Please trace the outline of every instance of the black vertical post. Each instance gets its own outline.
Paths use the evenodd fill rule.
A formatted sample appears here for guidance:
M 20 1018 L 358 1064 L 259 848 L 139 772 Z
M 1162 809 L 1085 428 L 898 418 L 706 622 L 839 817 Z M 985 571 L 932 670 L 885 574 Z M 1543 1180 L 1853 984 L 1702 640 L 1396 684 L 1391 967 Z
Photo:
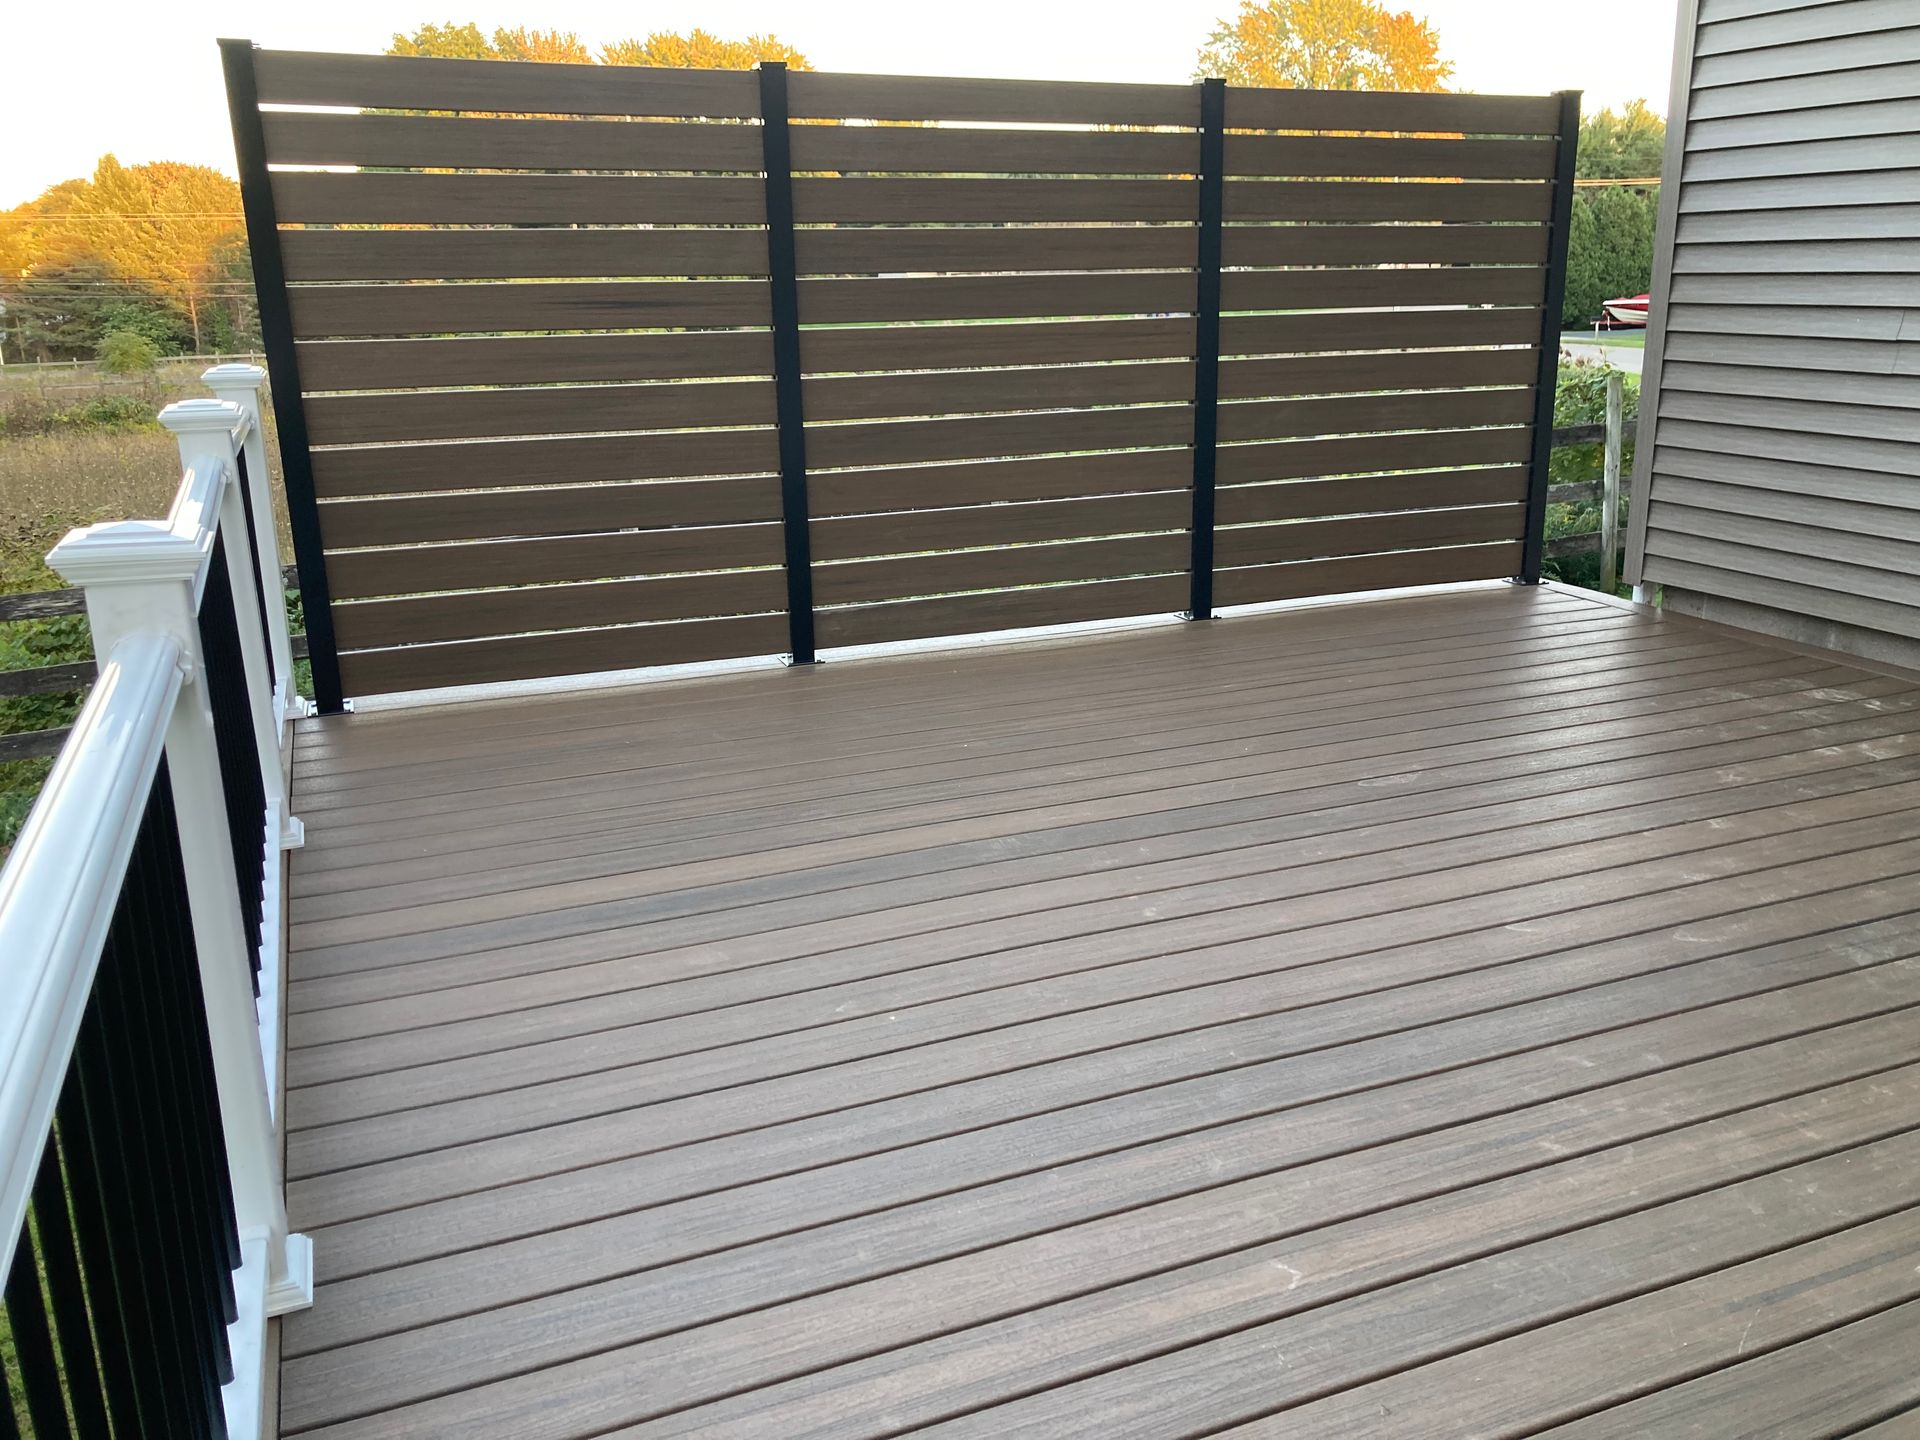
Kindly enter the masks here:
M 344 708 L 319 515 L 314 486 L 288 298 L 259 106 L 252 42 L 242 39 L 221 39 L 221 49 L 247 235 L 282 462 L 282 473 L 303 607 L 315 700 L 320 713 L 338 713 Z M 263 586 L 272 584 L 272 577 L 262 577 Z
M 1193 454 L 1189 619 L 1211 619 L 1213 603 L 1218 374 L 1220 335 L 1222 234 L 1224 202 L 1224 136 L 1226 85 L 1223 79 L 1211 78 L 1200 81 L 1200 144 Z
M 769 264 L 773 360 L 784 532 L 791 660 L 795 665 L 815 663 L 815 648 L 797 286 L 786 64 L 762 61 L 759 69 Z
M 1532 585 L 1540 582 L 1544 552 L 1544 529 L 1552 445 L 1561 317 L 1565 291 L 1571 217 L 1580 122 L 1581 91 L 1559 91 L 1560 108 L 1557 157 L 1553 187 L 1547 275 L 1541 318 L 1527 509 L 1521 572 L 1517 582 Z

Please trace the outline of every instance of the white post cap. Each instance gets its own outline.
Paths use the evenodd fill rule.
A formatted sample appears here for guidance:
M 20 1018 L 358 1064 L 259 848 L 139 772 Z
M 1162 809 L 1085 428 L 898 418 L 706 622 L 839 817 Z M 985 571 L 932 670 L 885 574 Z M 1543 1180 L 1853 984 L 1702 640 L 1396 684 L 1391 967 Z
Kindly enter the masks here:
M 258 390 L 267 380 L 267 372 L 263 367 L 243 362 L 233 362 L 214 366 L 203 372 L 201 379 L 210 388 L 220 391 L 241 389 Z
M 70 531 L 47 555 L 47 563 L 72 584 L 83 587 L 105 584 L 138 584 L 194 580 L 204 555 L 192 538 L 178 533 L 165 522 L 133 520 L 98 524 Z
M 231 432 L 241 421 L 243 413 L 239 406 L 227 401 L 207 398 L 195 398 L 170 404 L 159 412 L 158 420 L 161 425 L 182 437 L 192 434 L 221 431 Z

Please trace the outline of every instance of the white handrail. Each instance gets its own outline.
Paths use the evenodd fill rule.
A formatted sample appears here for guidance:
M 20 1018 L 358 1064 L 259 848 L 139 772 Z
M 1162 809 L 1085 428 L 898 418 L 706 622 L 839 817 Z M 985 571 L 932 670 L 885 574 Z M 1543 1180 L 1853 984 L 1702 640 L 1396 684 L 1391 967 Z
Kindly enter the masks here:
M 129 859 L 143 817 L 183 676 L 181 645 L 171 634 L 148 632 L 124 636 L 100 667 L 99 677 L 0 876 L 0 994 L 8 998 L 0 1013 L 0 1215 L 1 1275 L 9 1267 Z

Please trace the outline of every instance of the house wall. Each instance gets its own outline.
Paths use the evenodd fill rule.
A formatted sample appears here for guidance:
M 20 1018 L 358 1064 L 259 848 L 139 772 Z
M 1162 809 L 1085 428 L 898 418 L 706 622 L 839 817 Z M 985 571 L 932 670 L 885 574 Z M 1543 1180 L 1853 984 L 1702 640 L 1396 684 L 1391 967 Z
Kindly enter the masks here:
M 1627 579 L 1664 588 L 1667 607 L 1902 664 L 1920 664 L 1920 0 L 1682 0 L 1636 468 Z

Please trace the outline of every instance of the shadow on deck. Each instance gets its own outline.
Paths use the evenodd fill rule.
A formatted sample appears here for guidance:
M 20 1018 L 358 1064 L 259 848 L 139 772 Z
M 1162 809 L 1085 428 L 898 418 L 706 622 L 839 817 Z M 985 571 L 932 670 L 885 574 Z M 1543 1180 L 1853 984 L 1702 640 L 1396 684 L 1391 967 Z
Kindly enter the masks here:
M 315 1241 L 320 1293 L 283 1331 L 283 1434 L 462 1437 L 1007 1435 L 1396 1434 L 1852 1434 L 1920 1403 L 1920 915 L 1920 687 L 1909 681 L 1557 591 L 1496 588 L 1119 634 L 305 723 L 294 794 L 310 839 L 296 859 L 289 1060 L 290 1210 Z

